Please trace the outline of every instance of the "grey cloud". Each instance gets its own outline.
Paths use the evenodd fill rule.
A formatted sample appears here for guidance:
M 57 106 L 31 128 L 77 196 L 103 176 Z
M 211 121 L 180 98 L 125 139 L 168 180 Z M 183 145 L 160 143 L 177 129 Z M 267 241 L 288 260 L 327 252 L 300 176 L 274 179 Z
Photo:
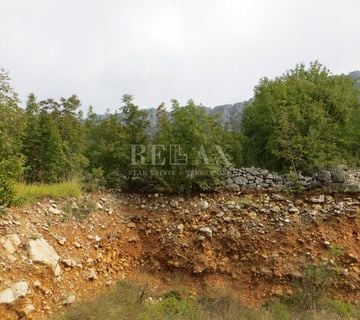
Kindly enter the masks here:
M 262 76 L 274 77 L 300 62 L 308 62 L 317 59 L 324 63 L 335 73 L 346 73 L 359 68 L 360 44 L 358 40 L 360 3 L 356 0 L 312 0 L 249 0 L 243 1 L 225 0 L 221 1 L 205 0 L 133 0 L 77 1 L 63 0 L 11 0 L 2 3 L 0 14 L 0 65 L 11 72 L 14 86 L 24 101 L 27 94 L 32 91 L 41 98 L 65 96 L 75 93 L 79 95 L 85 108 L 92 103 L 98 112 L 104 112 L 107 107 L 119 106 L 122 93 L 133 93 L 138 104 L 145 107 L 157 106 L 161 102 L 176 98 L 183 102 L 190 98 L 209 106 L 240 101 L 251 97 L 253 88 Z

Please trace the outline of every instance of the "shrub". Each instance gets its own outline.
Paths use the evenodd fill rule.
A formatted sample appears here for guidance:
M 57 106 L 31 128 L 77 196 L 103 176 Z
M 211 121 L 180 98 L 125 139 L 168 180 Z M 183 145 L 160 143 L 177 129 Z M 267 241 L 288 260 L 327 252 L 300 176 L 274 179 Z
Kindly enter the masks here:
M 0 161 L 0 205 L 3 206 L 10 205 L 14 202 L 16 193 L 15 188 L 15 181 L 20 175 L 22 171 L 22 158 L 12 158 L 10 159 L 4 159 Z
M 313 265 L 308 265 L 305 271 L 304 277 L 301 279 L 297 293 L 292 297 L 294 305 L 298 308 L 302 310 L 312 310 L 319 309 L 322 301 L 326 296 L 330 288 L 331 281 L 335 275 L 334 269 L 327 263 L 324 263 L 319 266 Z
M 86 192 L 92 192 L 99 191 L 104 189 L 105 183 L 104 172 L 102 168 L 93 168 L 90 173 L 86 175 L 83 179 L 82 183 L 83 187 Z

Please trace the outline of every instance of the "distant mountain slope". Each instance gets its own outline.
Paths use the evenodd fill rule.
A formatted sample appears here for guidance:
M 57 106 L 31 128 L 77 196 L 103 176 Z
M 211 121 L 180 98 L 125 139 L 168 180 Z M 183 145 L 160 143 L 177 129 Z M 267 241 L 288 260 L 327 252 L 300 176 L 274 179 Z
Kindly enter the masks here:
M 219 120 L 219 124 L 235 130 L 239 130 L 243 112 L 246 102 L 239 102 L 239 103 L 217 106 L 212 108 L 208 107 L 204 107 L 205 111 L 210 115 L 216 116 L 217 114 Z M 147 120 L 148 120 L 150 124 L 149 128 L 149 132 L 152 136 L 156 132 L 157 122 L 157 108 L 150 108 L 146 110 L 148 114 Z M 121 118 L 121 114 L 119 114 L 119 118 Z
M 360 90 L 360 71 L 355 71 L 350 73 L 349 72 L 349 76 L 351 76 L 354 80 L 355 78 L 355 80 L 357 84 L 357 86 Z
M 239 130 L 240 128 L 240 124 L 242 119 L 243 113 L 244 108 L 247 102 L 247 101 L 243 102 L 239 102 L 234 104 L 229 104 L 225 105 L 217 106 L 213 108 L 206 108 L 207 113 L 211 115 L 218 115 L 220 124 L 221 124 L 229 128 L 231 128 L 235 130 Z

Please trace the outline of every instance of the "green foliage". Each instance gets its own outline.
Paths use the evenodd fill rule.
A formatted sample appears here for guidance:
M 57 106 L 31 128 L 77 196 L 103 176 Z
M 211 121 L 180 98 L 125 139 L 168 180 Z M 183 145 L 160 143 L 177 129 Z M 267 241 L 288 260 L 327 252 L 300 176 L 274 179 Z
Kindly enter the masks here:
M 53 320 L 96 320 L 101 319 L 112 320 L 125 319 L 134 320 L 166 320 L 170 319 L 179 320 L 236 320 L 240 319 L 249 320 L 275 320 L 306 319 L 322 320 L 335 319 L 360 319 L 358 310 L 355 306 L 336 300 L 326 299 L 319 310 L 310 310 L 303 309 L 298 305 L 296 309 L 285 301 L 271 301 L 266 306 L 255 309 L 244 306 L 239 300 L 226 296 L 219 295 L 215 296 L 202 296 L 195 298 L 178 294 L 177 290 L 172 290 L 164 294 L 159 295 L 154 292 L 150 292 L 139 286 L 123 281 L 114 288 L 104 292 L 91 301 L 78 303 L 68 309 L 61 315 L 55 316 Z
M 7 159 L 2 159 L 0 162 L 0 206 L 4 206 L 11 205 L 14 201 L 15 195 L 16 193 L 14 187 L 15 182 L 17 178 L 21 175 L 22 171 L 22 165 L 23 163 L 22 158 L 11 157 Z
M 123 95 L 122 101 L 124 104 L 120 109 L 122 116 L 122 122 L 124 126 L 125 134 L 126 141 L 130 144 L 144 144 L 149 140 L 145 132 L 149 125 L 147 119 L 147 112 L 144 110 L 140 110 L 138 106 L 133 103 L 133 96 L 129 95 Z
M 162 159 L 163 163 L 160 168 L 172 174 L 165 175 L 159 179 L 166 187 L 172 191 L 181 192 L 189 192 L 195 190 L 206 190 L 220 183 L 221 175 L 221 169 L 228 164 L 223 161 L 219 160 L 219 156 L 216 146 L 220 146 L 225 152 L 226 149 L 224 129 L 220 128 L 217 124 L 215 119 L 207 115 L 204 109 L 190 100 L 186 106 L 181 107 L 174 99 L 170 118 L 166 113 L 162 104 L 158 109 L 158 120 L 159 126 L 155 141 L 157 145 L 162 146 L 165 151 Z M 172 162 L 177 156 L 180 160 L 179 165 Z M 169 146 L 178 146 L 171 150 Z
M 289 304 L 303 310 L 314 310 L 322 308 L 324 300 L 326 299 L 332 282 L 338 274 L 338 272 L 335 264 L 330 262 L 330 261 L 342 254 L 341 248 L 335 245 L 330 248 L 328 252 L 329 258 L 324 260 L 319 264 L 307 264 L 305 268 L 304 274 L 299 283 L 296 283 L 296 290 L 294 295 L 288 300 Z
M 40 153 L 38 154 L 39 160 L 39 165 L 37 169 L 38 181 L 49 183 L 53 183 L 58 182 L 65 179 L 64 168 L 65 170 L 65 156 L 63 148 L 63 142 L 60 134 L 57 128 L 56 124 L 51 115 L 43 111 L 39 115 L 39 131 L 41 135 Z M 38 157 L 35 154 L 34 157 Z M 36 170 L 32 170 L 33 172 Z
M 327 263 L 324 263 L 320 266 L 312 265 L 308 265 L 305 271 L 304 277 L 300 283 L 299 291 L 294 297 L 297 306 L 303 310 L 315 309 L 319 309 L 322 301 L 329 292 L 330 285 L 335 275 L 333 268 Z
M 103 190 L 106 182 L 104 176 L 104 172 L 102 168 L 92 168 L 91 173 L 87 174 L 84 178 L 82 182 L 83 187 L 86 192 L 93 192 Z
M 352 305 L 343 301 L 331 299 L 328 299 L 324 301 L 323 307 L 331 312 L 336 314 L 340 316 L 343 319 L 347 319 L 345 318 L 352 319 L 359 319 L 360 317 L 360 312 Z
M 90 113 L 90 115 L 85 122 L 86 141 L 85 156 L 89 159 L 88 171 L 91 171 L 95 169 L 101 169 L 106 180 L 108 187 L 120 186 L 122 182 L 121 177 L 125 170 L 129 164 L 129 149 L 126 143 L 124 129 L 118 118 L 117 114 L 111 115 L 107 115 L 103 120 L 98 120 L 95 115 Z
M 123 95 L 121 111 L 99 117 L 90 107 L 85 121 L 80 110 L 81 102 L 76 95 L 57 100 L 49 99 L 38 102 L 34 94 L 28 96 L 25 111 L 18 107 L 19 101 L 9 82 L 9 76 L 4 70 L 0 70 L 0 204 L 10 204 L 13 198 L 13 184 L 23 172 L 23 180 L 29 183 L 56 183 L 82 177 L 87 191 L 95 191 L 105 187 L 152 191 L 161 184 L 160 191 L 185 192 L 208 190 L 223 183 L 223 168 L 230 166 L 252 165 L 293 173 L 296 190 L 302 190 L 297 178 L 299 172 L 309 173 L 332 164 L 345 163 L 352 165 L 360 165 L 360 116 L 359 91 L 353 78 L 346 76 L 331 76 L 330 72 L 316 61 L 307 68 L 301 65 L 274 80 L 262 79 L 255 90 L 255 97 L 245 109 L 240 133 L 238 119 L 232 118 L 225 124 L 219 121 L 218 115 L 210 116 L 201 105 L 197 105 L 191 100 L 183 107 L 173 99 L 171 112 L 167 112 L 164 103 L 157 110 L 157 127 L 153 136 L 149 130 L 148 112 L 135 105 L 131 95 Z M 133 164 L 134 146 L 140 147 L 144 151 Z
M 329 71 L 319 63 L 315 61 L 308 69 L 303 65 L 299 65 L 282 76 L 274 80 L 262 79 L 256 88 L 254 101 L 246 107 L 242 124 L 242 132 L 244 136 L 244 153 L 247 163 L 273 169 L 286 171 L 290 168 L 311 172 L 332 163 L 353 162 L 359 149 L 359 134 L 360 130 L 359 113 L 359 91 L 355 89 L 353 79 L 346 76 L 331 76 Z
M 341 246 L 334 244 L 335 245 L 331 245 L 331 247 L 329 249 L 329 253 L 330 257 L 337 257 L 341 256 L 343 252 L 343 248 Z
M 42 182 L 51 183 L 68 180 L 79 174 L 87 162 L 83 154 L 84 142 L 83 126 L 81 122 L 81 114 L 76 113 L 80 106 L 80 101 L 75 95 L 67 99 L 61 98 L 60 103 L 50 99 L 37 103 L 36 98 L 32 93 L 28 98 L 25 115 L 25 130 L 22 138 L 23 144 L 22 151 L 26 158 L 25 167 L 25 179 L 29 182 Z
M 13 184 L 19 177 L 22 172 L 23 159 L 20 153 L 21 144 L 22 122 L 22 114 L 18 104 L 17 96 L 9 84 L 10 80 L 8 73 L 1 69 L 0 70 L 0 205 L 8 205 L 12 203 L 14 194 Z
M 135 144 L 146 144 L 148 139 L 145 132 L 148 126 L 146 118 L 147 113 L 134 104 L 132 96 L 128 95 L 124 95 L 123 100 L 124 105 L 120 109 L 121 113 L 110 114 L 106 114 L 102 120 L 98 118 L 90 107 L 87 118 L 85 122 L 85 130 L 86 142 L 85 155 L 88 160 L 88 171 L 95 169 L 99 169 L 103 170 L 103 175 L 106 180 L 106 187 L 120 187 L 127 185 L 131 182 L 127 177 L 131 164 L 131 145 Z
M 276 301 L 270 304 L 269 303 L 268 309 L 273 317 L 276 319 L 281 320 L 289 320 L 293 319 L 293 317 L 289 309 L 288 305 L 280 301 Z
M 197 307 L 195 303 L 191 300 L 186 298 L 184 299 L 179 299 L 173 296 L 169 296 L 161 300 L 160 302 L 149 305 L 145 314 L 142 319 L 175 319 L 199 319 L 199 312 Z

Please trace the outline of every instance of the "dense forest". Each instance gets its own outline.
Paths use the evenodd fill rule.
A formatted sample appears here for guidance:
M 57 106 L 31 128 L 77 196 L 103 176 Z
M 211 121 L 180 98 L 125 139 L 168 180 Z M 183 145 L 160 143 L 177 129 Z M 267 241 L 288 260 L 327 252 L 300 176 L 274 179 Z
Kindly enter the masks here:
M 359 81 L 351 76 L 334 76 L 317 61 L 308 67 L 302 64 L 273 80 L 262 78 L 254 91 L 254 97 L 245 107 L 242 119 L 233 126 L 222 125 L 216 114 L 208 114 L 203 107 L 191 100 L 183 106 L 173 99 L 170 112 L 163 103 L 156 109 L 157 123 L 155 132 L 150 133 L 146 110 L 142 110 L 135 104 L 131 95 L 124 95 L 121 107 L 114 113 L 97 116 L 89 106 L 86 116 L 81 112 L 81 100 L 75 95 L 58 100 L 50 99 L 38 101 L 34 93 L 28 95 L 25 108 L 20 107 L 20 100 L 11 85 L 9 74 L 3 69 L 0 73 L 0 184 L 0 203 L 4 205 L 11 204 L 14 195 L 13 184 L 17 181 L 29 183 L 53 183 L 75 179 L 81 180 L 89 188 L 95 189 L 99 186 L 110 187 L 135 188 L 146 179 L 154 180 L 164 186 L 165 190 L 176 192 L 207 189 L 221 182 L 221 172 L 224 166 L 257 166 L 282 172 L 292 171 L 310 173 L 322 168 L 341 163 L 359 166 L 360 130 Z M 152 169 L 160 169 L 172 173 L 167 175 L 131 176 L 130 172 L 148 172 Z M 134 163 L 132 146 L 151 148 Z M 171 159 L 176 152 L 187 155 L 187 161 L 182 165 L 172 163 Z M 224 160 L 217 146 L 221 147 L 229 161 Z M 188 174 L 195 169 L 201 169 L 202 174 Z M 169 147 L 181 146 L 181 151 Z

